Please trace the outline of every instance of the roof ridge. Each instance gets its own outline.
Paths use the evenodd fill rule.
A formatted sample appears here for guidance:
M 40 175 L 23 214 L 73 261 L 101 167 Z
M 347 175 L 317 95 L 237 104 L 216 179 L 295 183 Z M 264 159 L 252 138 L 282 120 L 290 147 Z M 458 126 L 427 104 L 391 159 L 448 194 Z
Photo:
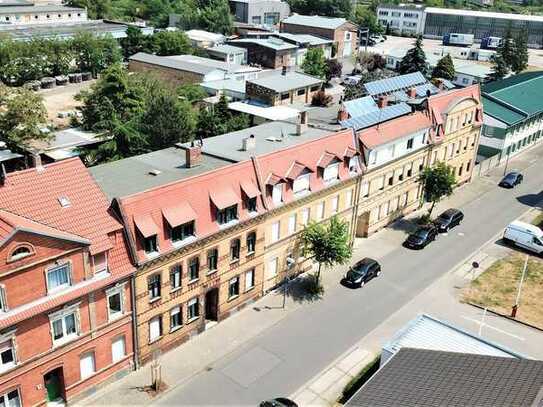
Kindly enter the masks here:
M 42 165 L 46 169 L 62 165 L 67 165 L 65 164 L 70 163 L 77 160 L 81 162 L 80 157 L 76 156 L 78 157 L 73 157 L 58 161 L 53 162 L 46 164 Z M 37 171 L 36 167 L 32 167 L 24 169 L 8 173 L 6 180 L 7 178 L 7 180 L 15 178 L 21 176 L 22 174 L 26 174 L 33 171 Z

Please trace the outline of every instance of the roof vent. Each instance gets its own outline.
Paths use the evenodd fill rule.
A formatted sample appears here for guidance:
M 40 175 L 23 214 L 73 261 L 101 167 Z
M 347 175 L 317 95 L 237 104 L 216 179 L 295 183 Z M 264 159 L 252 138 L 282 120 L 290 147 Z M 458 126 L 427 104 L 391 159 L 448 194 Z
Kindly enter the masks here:
M 282 140 L 283 139 L 279 138 L 273 136 L 269 136 L 271 137 L 267 137 L 266 140 L 272 142 L 281 142 Z
M 157 176 L 162 173 L 161 172 L 161 171 L 156 169 L 151 170 L 149 171 L 149 175 Z
M 71 203 L 67 196 L 60 196 L 58 199 L 59 202 L 61 206 L 62 207 L 64 208 L 72 206 L 71 205 Z

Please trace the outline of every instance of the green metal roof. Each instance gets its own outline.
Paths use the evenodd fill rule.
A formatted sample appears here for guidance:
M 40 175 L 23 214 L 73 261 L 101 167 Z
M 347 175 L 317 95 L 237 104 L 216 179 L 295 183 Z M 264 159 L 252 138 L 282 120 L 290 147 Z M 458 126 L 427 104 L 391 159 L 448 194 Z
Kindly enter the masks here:
M 488 97 L 483 96 L 482 100 L 483 104 L 484 113 L 489 115 L 509 125 L 512 125 L 524 119 L 525 116 L 505 106 L 487 98 Z

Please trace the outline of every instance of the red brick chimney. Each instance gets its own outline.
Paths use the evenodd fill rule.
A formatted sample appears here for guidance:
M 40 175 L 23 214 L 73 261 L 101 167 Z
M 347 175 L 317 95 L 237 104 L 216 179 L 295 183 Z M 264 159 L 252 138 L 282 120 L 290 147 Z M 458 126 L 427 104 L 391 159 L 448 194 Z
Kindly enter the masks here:
M 378 102 L 377 104 L 379 108 L 383 108 L 387 106 L 388 104 L 388 96 L 386 95 L 381 95 L 383 96 L 379 96 Z
M 349 117 L 349 115 L 342 104 L 338 112 L 337 117 L 338 121 L 343 121 L 348 119 Z
M 410 99 L 412 98 L 416 98 L 417 94 L 416 96 L 416 89 L 414 88 L 409 88 L 407 92 L 407 94 Z
M 439 78 L 435 79 L 435 84 L 439 91 L 443 91 L 445 88 L 443 80 Z
M 196 166 L 200 164 L 201 160 L 202 160 L 201 147 L 200 145 L 196 145 L 193 141 L 191 145 L 191 146 L 186 148 L 186 166 L 187 168 L 191 168 Z

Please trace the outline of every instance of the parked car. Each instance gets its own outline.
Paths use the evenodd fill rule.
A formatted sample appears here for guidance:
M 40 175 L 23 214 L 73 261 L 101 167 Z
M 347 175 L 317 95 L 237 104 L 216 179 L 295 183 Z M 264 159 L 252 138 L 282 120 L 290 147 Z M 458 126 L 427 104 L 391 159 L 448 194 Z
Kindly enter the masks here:
M 380 276 L 381 272 L 381 267 L 379 263 L 375 260 L 368 258 L 364 258 L 353 265 L 345 275 L 342 281 L 345 285 L 359 287 L 365 286 L 365 283 L 376 277 Z
M 344 78 L 343 84 L 348 85 L 352 85 L 352 86 L 356 85 L 360 82 L 362 78 L 361 75 L 351 75 Z
M 404 246 L 409 248 L 416 249 L 422 249 L 435 239 L 438 233 L 437 228 L 432 225 L 425 225 L 417 228 L 416 231 L 409 235 L 405 242 L 404 241 Z
M 509 173 L 503 177 L 499 184 L 500 187 L 507 188 L 514 188 L 515 186 L 520 184 L 523 180 L 523 176 L 521 173 L 517 172 L 514 171 Z
M 297 403 L 287 398 L 277 398 L 270 400 L 261 402 L 258 407 L 298 407 Z
M 437 217 L 434 223 L 440 233 L 447 232 L 451 229 L 460 224 L 464 217 L 463 213 L 457 209 L 450 208 L 445 211 Z
M 373 35 L 369 37 L 376 42 L 384 42 L 386 40 L 386 36 L 380 35 Z
M 507 226 L 504 232 L 503 239 L 506 243 L 512 244 L 521 247 L 538 254 L 543 253 L 543 231 L 537 226 L 527 223 L 519 221 L 514 221 Z

